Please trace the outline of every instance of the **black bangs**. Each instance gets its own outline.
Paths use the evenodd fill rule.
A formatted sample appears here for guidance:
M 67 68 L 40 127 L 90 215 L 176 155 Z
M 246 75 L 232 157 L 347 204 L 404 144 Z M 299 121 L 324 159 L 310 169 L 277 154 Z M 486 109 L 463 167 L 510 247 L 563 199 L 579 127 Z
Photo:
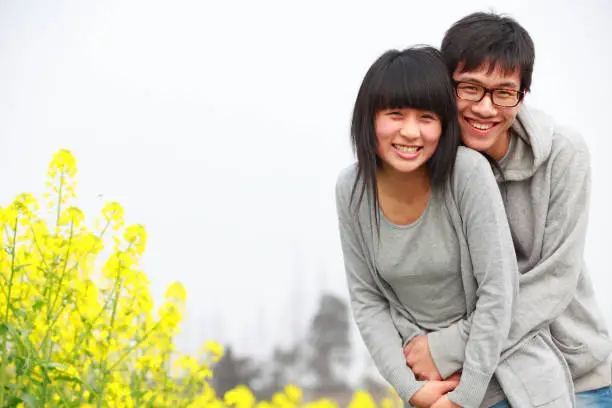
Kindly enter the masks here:
M 377 154 L 377 137 L 375 131 L 376 114 L 383 109 L 411 108 L 434 112 L 440 119 L 442 126 L 442 133 L 436 150 L 426 163 L 432 185 L 441 185 L 448 180 L 454 169 L 455 158 L 460 141 L 460 135 L 453 84 L 441 54 L 434 47 L 423 46 L 409 48 L 403 51 L 391 50 L 384 53 L 374 62 L 367 72 L 359 89 L 355 103 L 351 123 L 351 143 L 357 159 L 357 175 L 351 194 L 351 201 L 355 212 L 366 196 L 371 206 L 373 219 L 378 231 L 379 226 L 377 174 L 381 161 Z
M 386 67 L 380 70 L 377 78 L 372 78 L 373 82 L 370 114 L 386 109 L 405 108 L 409 107 L 433 112 L 437 114 L 443 123 L 454 113 L 454 97 L 452 85 L 448 74 L 442 65 L 436 51 L 428 47 L 414 48 L 411 53 L 400 53 L 390 60 Z

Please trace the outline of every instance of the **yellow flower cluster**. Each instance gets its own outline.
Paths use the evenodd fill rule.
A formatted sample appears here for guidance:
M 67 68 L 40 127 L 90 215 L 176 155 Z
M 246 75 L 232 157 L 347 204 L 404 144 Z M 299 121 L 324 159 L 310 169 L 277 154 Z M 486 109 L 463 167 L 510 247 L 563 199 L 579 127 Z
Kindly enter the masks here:
M 11 205 L 0 208 L 0 387 L 0 407 L 228 407 L 291 408 L 300 406 L 316 408 L 335 407 L 335 403 L 325 400 L 310 404 L 302 403 L 301 389 L 290 385 L 273 397 L 271 402 L 257 402 L 248 388 L 238 387 L 221 396 L 216 395 L 210 383 L 213 373 L 209 367 L 223 355 L 223 347 L 213 342 L 206 342 L 198 355 L 184 355 L 175 350 L 173 342 L 184 314 L 187 294 L 181 283 L 173 283 L 167 288 L 162 305 L 155 311 L 146 274 L 139 267 L 147 239 L 146 231 L 142 225 L 125 225 L 123 208 L 117 203 L 107 203 L 93 227 L 87 228 L 85 214 L 69 202 L 76 198 L 76 160 L 69 151 L 63 150 L 55 154 L 49 168 L 46 198 L 51 215 L 41 212 L 37 201 L 31 194 L 20 194 Z M 374 402 L 366 393 L 355 393 L 351 407 L 375 407 Z M 113 246 L 106 251 L 109 233 Z

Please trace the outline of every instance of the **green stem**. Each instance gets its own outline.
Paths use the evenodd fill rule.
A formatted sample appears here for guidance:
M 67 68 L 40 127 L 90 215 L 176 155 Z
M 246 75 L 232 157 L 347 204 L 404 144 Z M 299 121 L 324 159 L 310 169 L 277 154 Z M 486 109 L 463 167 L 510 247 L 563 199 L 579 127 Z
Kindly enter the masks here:
M 63 170 L 60 174 L 60 184 L 59 188 L 57 201 L 56 220 L 56 233 L 59 226 L 61 211 L 61 202 L 63 190 L 64 176 Z M 47 296 L 47 321 L 51 320 L 52 310 L 51 300 L 53 289 L 53 282 L 50 278 Z M 42 399 L 43 407 L 46 403 L 47 393 L 47 389 L 49 382 L 48 376 L 43 377 L 43 388 Z M 43 356 L 47 356 L 49 352 L 48 347 L 48 335 L 50 330 L 48 328 L 44 339 L 41 345 Z M 55 262 L 54 260 L 51 272 L 55 267 Z
M 70 234 L 68 240 L 68 245 L 66 251 L 63 270 L 59 280 L 59 283 L 55 298 L 52 305 L 52 309 L 55 309 L 56 304 L 61 292 L 62 288 L 61 286 L 66 275 L 72 242 L 73 235 L 74 231 L 74 227 L 73 222 L 71 222 L 70 229 Z M 71 268 L 71 270 L 73 269 L 75 268 Z
M 108 298 L 105 302 L 103 306 L 100 311 L 90 324 L 87 330 L 81 333 L 79 340 L 75 344 L 72 354 L 72 358 L 76 358 L 76 354 L 79 350 L 82 343 L 85 339 L 91 332 L 97 321 L 102 315 L 106 309 L 109 303 L 112 298 Z M 105 226 L 98 236 L 98 239 L 102 239 L 102 238 L 111 224 L 110 220 L 108 220 Z M 75 303 L 76 310 L 82 318 L 84 318 L 83 314 L 79 311 L 77 304 Z M 89 251 L 93 250 L 95 244 L 92 245 Z
M 134 344 L 131 346 L 127 348 L 127 349 L 118 359 L 107 371 L 110 372 L 124 360 L 127 356 L 131 354 L 132 351 L 148 338 L 151 333 L 157 329 L 160 323 L 161 322 L 158 322 L 140 339 Z
M 9 308 L 11 300 L 12 285 L 14 277 L 15 272 L 15 268 L 16 244 L 18 221 L 19 217 L 17 216 L 14 227 L 13 236 L 13 246 L 11 252 L 11 273 L 10 278 L 8 283 L 8 287 L 7 304 L 5 314 L 5 320 L 8 324 L 8 318 Z
M 162 397 L 164 406 L 167 406 L 168 381 L 167 368 L 167 358 L 168 354 L 164 352 L 162 360 L 163 374 L 163 392 Z
M 122 264 L 120 261 L 117 272 L 117 276 L 111 297 L 113 300 L 111 316 L 110 326 L 107 337 L 107 343 L 110 342 L 111 337 L 114 326 L 116 315 L 117 307 L 119 302 L 120 294 L 122 283 L 121 276 Z M 102 407 L 101 406 L 101 402 L 105 393 L 106 383 L 108 375 L 112 370 L 107 370 L 108 354 L 105 359 L 102 363 L 101 370 L 102 368 L 102 379 L 101 384 L 100 397 L 98 400 L 98 408 Z
M 59 227 L 60 216 L 61 212 L 61 206 L 62 202 L 61 202 L 63 190 L 64 180 L 64 171 L 60 171 L 60 184 L 58 194 L 57 204 L 56 219 L 56 228 Z
M 60 174 L 60 183 L 57 200 L 56 221 L 56 234 L 59 227 L 61 211 L 61 202 L 63 190 L 64 178 L 63 170 Z M 51 320 L 53 309 L 51 299 L 53 291 L 53 280 L 49 278 L 49 283 L 47 295 L 47 321 Z M 48 337 L 50 332 L 51 324 L 47 329 L 45 336 L 41 345 L 43 356 L 43 358 L 48 359 L 49 352 Z M 42 403 L 45 407 L 48 391 L 49 380 L 48 376 L 44 376 L 43 381 Z M 50 271 L 52 275 L 56 263 L 54 259 L 52 267 Z
M 11 307 L 12 285 L 14 277 L 15 271 L 16 240 L 19 216 L 16 216 L 13 234 L 13 240 L 11 254 L 11 273 L 8 285 L 7 303 L 5 313 L 5 324 L 8 324 L 9 311 Z M 2 362 L 0 365 L 0 407 L 4 407 L 5 393 L 5 388 L 7 377 L 6 369 L 8 364 L 7 351 L 7 340 L 6 342 L 7 335 L 2 336 Z
M 0 367 L 0 407 L 4 407 L 5 392 L 6 372 L 6 360 L 7 362 L 6 349 L 5 338 L 3 335 L 2 342 L 2 363 Z
M 50 298 L 52 295 L 49 296 L 49 300 L 51 303 L 48 309 L 48 314 L 47 321 L 51 320 L 51 318 L 55 309 L 62 290 L 62 284 L 64 279 L 67 272 L 68 259 L 69 259 L 73 235 L 73 223 L 71 223 L 68 244 L 66 251 L 63 271 L 59 279 L 55 297 L 52 302 Z M 62 308 L 58 312 L 51 325 L 49 325 L 45 334 L 43 341 L 43 353 L 45 359 L 48 359 L 50 351 L 50 346 L 48 343 L 50 334 L 53 327 L 59 318 L 61 314 Z

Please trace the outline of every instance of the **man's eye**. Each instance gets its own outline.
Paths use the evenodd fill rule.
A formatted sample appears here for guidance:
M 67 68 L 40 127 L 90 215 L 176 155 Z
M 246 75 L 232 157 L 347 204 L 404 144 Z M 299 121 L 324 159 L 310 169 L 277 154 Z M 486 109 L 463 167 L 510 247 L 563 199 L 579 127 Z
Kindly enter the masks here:
M 460 88 L 464 91 L 471 92 L 475 93 L 478 92 L 478 88 L 474 86 L 465 85 Z
M 515 91 L 507 90 L 497 90 L 497 92 L 498 96 L 506 98 L 508 97 L 512 97 L 515 95 Z

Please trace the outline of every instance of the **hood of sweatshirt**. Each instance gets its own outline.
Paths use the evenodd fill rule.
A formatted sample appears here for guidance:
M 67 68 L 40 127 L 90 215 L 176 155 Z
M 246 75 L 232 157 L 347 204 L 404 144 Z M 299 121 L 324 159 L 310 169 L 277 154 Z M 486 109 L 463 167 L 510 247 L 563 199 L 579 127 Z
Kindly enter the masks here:
M 500 165 L 504 172 L 505 181 L 519 181 L 532 177 L 537 170 L 548 158 L 551 152 L 555 127 L 552 118 L 543 112 L 523 104 L 512 127 L 511 143 L 507 155 L 500 161 Z

